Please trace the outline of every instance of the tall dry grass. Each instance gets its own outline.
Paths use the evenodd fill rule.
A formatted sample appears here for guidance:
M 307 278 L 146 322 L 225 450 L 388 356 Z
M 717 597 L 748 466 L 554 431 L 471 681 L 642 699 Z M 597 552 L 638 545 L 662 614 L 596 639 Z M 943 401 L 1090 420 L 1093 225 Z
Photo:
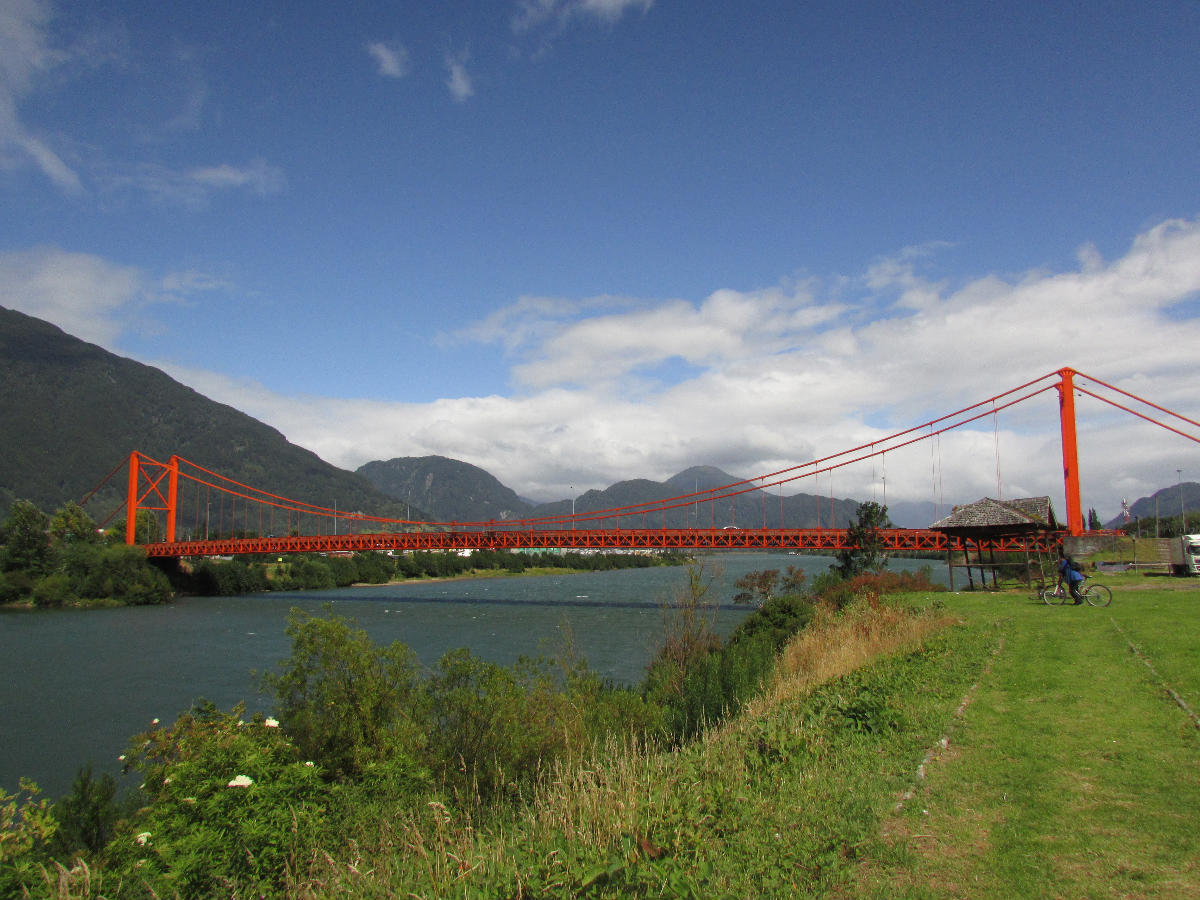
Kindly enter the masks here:
M 885 602 L 878 595 L 869 593 L 841 611 L 826 605 L 819 605 L 811 623 L 787 645 L 781 653 L 772 682 L 764 692 L 747 704 L 742 718 L 755 719 L 767 714 L 777 704 L 801 699 L 821 684 L 849 673 L 879 657 L 919 645 L 923 639 L 950 623 L 947 617 Z

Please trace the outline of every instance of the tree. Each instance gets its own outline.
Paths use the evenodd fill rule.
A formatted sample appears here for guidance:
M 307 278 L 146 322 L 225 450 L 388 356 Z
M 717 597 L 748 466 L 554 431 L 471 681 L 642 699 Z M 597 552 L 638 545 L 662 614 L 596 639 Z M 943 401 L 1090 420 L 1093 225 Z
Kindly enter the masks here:
M 760 607 L 780 595 L 801 595 L 807 575 L 803 570 L 793 565 L 789 565 L 785 573 L 781 575 L 780 570 L 772 569 L 751 572 L 736 581 L 734 586 L 740 590 L 733 598 L 735 603 L 743 604 L 753 602 Z
M 286 632 L 292 640 L 292 656 L 280 662 L 280 672 L 263 675 L 262 684 L 276 696 L 276 712 L 306 758 L 313 759 L 336 775 L 354 777 L 373 761 L 385 759 L 413 743 L 417 665 L 414 651 L 397 641 L 387 648 L 375 645 L 365 631 L 353 627 L 353 622 L 342 617 L 315 618 L 298 609 L 292 610 Z
M 49 531 L 52 539 L 58 544 L 85 543 L 94 543 L 98 541 L 96 523 L 77 503 L 70 502 L 57 510 L 49 522 Z
M 831 567 L 844 581 L 866 572 L 877 571 L 885 567 L 887 560 L 879 530 L 888 526 L 887 507 L 872 500 L 859 505 L 856 522 L 849 523 L 847 538 L 848 548 L 837 552 L 838 563 Z
M 1088 525 L 1087 527 L 1089 531 L 1101 530 L 1102 524 L 1095 508 L 1090 508 L 1088 514 Z
M 50 554 L 50 547 L 47 535 L 49 520 L 33 503 L 25 500 L 15 500 L 11 506 L 8 518 L 0 529 L 0 540 L 4 545 L 3 555 L 0 559 L 0 568 L 7 570 L 21 569 L 34 574 L 42 574 L 46 569 Z

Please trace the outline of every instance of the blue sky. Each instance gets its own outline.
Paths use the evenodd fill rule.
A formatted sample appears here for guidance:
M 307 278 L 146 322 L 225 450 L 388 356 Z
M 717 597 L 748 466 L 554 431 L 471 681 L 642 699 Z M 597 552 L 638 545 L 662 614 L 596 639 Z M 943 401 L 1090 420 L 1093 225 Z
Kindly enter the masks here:
M 337 465 L 432 452 L 480 464 L 525 495 L 544 500 L 634 476 L 666 477 L 691 464 L 716 464 L 745 477 L 818 456 L 949 411 L 1068 364 L 1199 419 L 1194 364 L 1200 353 L 1200 4 L 1186 0 L 1070 4 L 771 2 L 736 4 L 658 0 L 494 0 L 472 3 L 64 3 L 0 0 L 0 304 L 46 318 L 78 336 L 159 367 L 206 394 L 257 416 Z M 1002 493 L 1062 493 L 1053 408 L 946 439 L 944 464 L 955 501 Z M 1145 492 L 1200 474 L 1196 445 L 1104 420 L 1082 449 L 1085 501 L 1106 517 Z M 930 499 L 929 452 L 891 462 L 891 496 Z M 862 497 L 879 477 L 865 470 L 840 476 L 836 494 Z

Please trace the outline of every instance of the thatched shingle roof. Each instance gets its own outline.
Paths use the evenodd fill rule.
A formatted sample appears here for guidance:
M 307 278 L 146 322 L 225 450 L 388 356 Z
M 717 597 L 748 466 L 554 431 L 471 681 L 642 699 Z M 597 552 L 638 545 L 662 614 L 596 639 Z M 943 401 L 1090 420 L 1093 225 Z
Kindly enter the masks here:
M 1021 531 L 1059 528 L 1048 496 L 1000 501 L 986 497 L 976 502 L 955 507 L 950 515 L 929 526 L 931 530 L 949 531 L 957 530 Z

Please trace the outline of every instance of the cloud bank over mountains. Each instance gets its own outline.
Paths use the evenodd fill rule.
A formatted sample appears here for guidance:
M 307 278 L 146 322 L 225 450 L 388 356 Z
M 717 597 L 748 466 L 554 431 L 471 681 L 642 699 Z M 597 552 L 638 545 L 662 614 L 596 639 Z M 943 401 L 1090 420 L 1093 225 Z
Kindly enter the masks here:
M 1125 254 L 1107 262 L 1086 245 L 1071 271 L 986 275 L 952 286 L 925 273 L 936 266 L 936 247 L 869 262 L 858 275 L 808 278 L 760 290 L 717 289 L 700 300 L 616 298 L 523 298 L 445 337 L 445 365 L 480 345 L 501 345 L 507 368 L 495 373 L 495 390 L 484 395 L 405 403 L 402 372 L 397 372 L 395 400 L 292 396 L 218 373 L 156 363 L 185 384 L 261 419 L 338 466 L 353 468 L 369 460 L 436 454 L 470 461 L 533 499 L 552 499 L 633 476 L 664 478 L 692 464 L 710 464 L 750 477 L 887 436 L 1068 365 L 1186 414 L 1195 415 L 1196 347 L 1200 346 L 1200 220 L 1171 220 L 1138 234 Z M 1061 495 L 1056 404 L 1052 395 L 884 460 L 836 472 L 831 490 L 838 496 L 878 496 L 883 487 L 895 499 L 929 499 L 941 487 L 963 501 L 1000 493 Z M 122 333 L 154 321 L 169 331 L 168 303 L 188 302 L 208 286 L 198 273 L 151 274 L 89 255 L 48 249 L 0 255 L 0 303 L 52 321 L 71 332 L 120 353 Z M 1180 439 L 1080 402 L 1085 501 L 1110 515 L 1122 496 L 1139 496 L 1167 483 L 1195 450 Z M 829 477 L 795 484 L 795 490 L 830 493 Z

